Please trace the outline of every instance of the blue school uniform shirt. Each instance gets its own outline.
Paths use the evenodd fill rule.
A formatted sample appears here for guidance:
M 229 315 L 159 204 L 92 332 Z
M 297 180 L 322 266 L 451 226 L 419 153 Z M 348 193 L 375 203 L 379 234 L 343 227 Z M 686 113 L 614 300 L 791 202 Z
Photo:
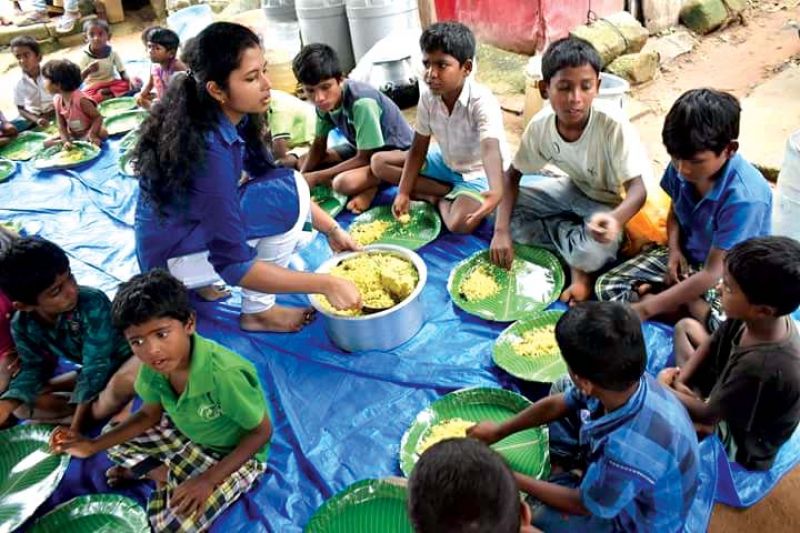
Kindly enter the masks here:
M 607 414 L 598 400 L 584 395 L 574 386 L 566 391 L 565 400 L 570 409 L 579 411 L 583 420 L 579 438 L 581 447 L 588 450 L 588 466 L 579 488 L 583 505 L 595 516 L 613 520 L 615 531 L 655 531 L 665 533 L 681 531 L 698 488 L 699 455 L 697 438 L 687 412 L 674 396 L 649 376 L 642 376 L 638 388 L 625 405 Z
M 737 244 L 753 237 L 769 235 L 771 231 L 772 196 L 769 186 L 759 171 L 737 153 L 723 166 L 713 187 L 704 197 L 698 197 L 695 186 L 683 179 L 672 164 L 668 166 L 661 181 L 661 187 L 672 199 L 674 213 L 680 226 L 682 250 L 692 265 L 704 264 L 712 246 L 727 251 Z
M 221 113 L 216 126 L 206 133 L 207 144 L 204 160 L 193 177 L 185 198 L 177 199 L 160 210 L 149 197 L 147 179 L 141 179 L 141 189 L 135 217 L 135 230 L 137 254 L 142 271 L 167 267 L 167 259 L 205 250 L 209 250 L 209 259 L 215 270 L 226 283 L 237 285 L 255 261 L 256 251 L 246 242 L 251 239 L 276 235 L 287 231 L 295 225 L 299 211 L 296 183 L 292 169 L 274 168 L 243 186 L 237 186 L 243 171 L 251 167 L 245 159 L 245 143 L 240 133 L 245 121 L 235 126 Z

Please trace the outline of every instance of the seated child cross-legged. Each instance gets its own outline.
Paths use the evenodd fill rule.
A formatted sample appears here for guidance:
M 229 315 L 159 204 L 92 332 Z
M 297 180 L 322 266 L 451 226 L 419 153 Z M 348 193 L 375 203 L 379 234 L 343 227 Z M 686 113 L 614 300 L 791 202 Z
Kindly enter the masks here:
M 52 145 L 59 142 L 63 143 L 65 148 L 69 148 L 73 140 L 86 140 L 99 146 L 109 136 L 103 124 L 103 118 L 97 108 L 97 104 L 83 93 L 80 89 L 80 68 L 69 60 L 50 60 L 42 68 L 42 72 L 45 79 L 45 86 L 50 93 L 54 95 L 54 104 L 56 111 L 56 118 L 59 131 L 59 137 L 46 140 L 45 145 Z
M 549 481 L 541 481 L 516 473 L 519 488 L 530 496 L 529 501 L 534 505 L 533 524 L 547 532 L 568 531 L 682 531 L 698 487 L 699 455 L 697 437 L 685 409 L 668 391 L 644 373 L 646 361 L 645 345 L 640 320 L 628 306 L 613 302 L 586 302 L 577 304 L 562 316 L 556 326 L 556 339 L 569 371 L 569 376 L 554 384 L 550 395 L 504 423 L 483 422 L 468 430 L 468 435 L 490 444 L 519 431 L 550 422 L 550 449 L 554 474 Z
M 678 367 L 663 370 L 658 377 L 686 407 L 700 434 L 716 433 L 722 441 L 730 458 L 750 470 L 766 470 L 771 467 L 780 448 L 793 434 L 800 420 L 800 335 L 790 315 L 800 305 L 800 243 L 788 237 L 758 237 L 737 244 L 726 254 L 720 300 L 727 319 L 711 337 L 700 322 L 687 318 L 678 323 L 675 330 L 675 348 Z
M 371 174 L 370 161 L 376 152 L 388 150 L 406 150 L 411 144 L 411 129 L 396 104 L 376 89 L 365 83 L 344 79 L 340 63 L 335 51 L 327 45 L 318 43 L 305 46 L 293 60 L 293 71 L 303 88 L 309 100 L 313 102 L 317 111 L 316 135 L 309 152 L 299 162 L 300 169 L 310 186 L 331 184 L 336 191 L 352 197 L 346 206 L 350 210 L 357 213 L 367 210 L 377 192 L 379 181 Z M 348 139 L 346 143 L 327 150 L 328 133 L 336 127 Z
M 132 354 L 123 337 L 111 326 L 111 303 L 104 293 L 96 289 L 77 285 L 71 272 L 68 257 L 57 245 L 39 238 L 23 238 L 14 241 L 0 257 L 0 290 L 8 296 L 17 312 L 12 318 L 11 330 L 17 353 L 19 370 L 11 379 L 7 390 L 0 398 L 0 425 L 13 413 L 19 418 L 61 419 L 75 412 L 70 426 L 78 432 L 90 421 L 100 421 L 121 411 L 134 396 L 133 384 L 139 364 Z M 76 379 L 73 373 L 53 378 L 61 358 L 82 365 Z M 67 398 L 63 392 L 72 392 Z
M 144 403 L 141 409 L 121 424 L 109 427 L 96 439 L 88 439 L 75 432 L 64 432 L 53 443 L 54 449 L 78 457 L 87 457 L 107 449 L 110 458 L 120 466 L 108 469 L 109 480 L 113 482 L 145 475 L 159 482 L 148 503 L 148 517 L 154 531 L 205 531 L 221 513 L 250 488 L 266 469 L 266 458 L 272 430 L 264 393 L 254 366 L 242 357 L 196 333 L 196 316 L 190 305 L 188 292 L 182 283 L 163 270 L 157 269 L 134 277 L 120 286 L 112 307 L 113 323 L 123 332 L 137 358 L 143 361 L 134 387 Z
M 378 153 L 372 159 L 373 174 L 382 180 L 400 187 L 391 209 L 396 217 L 408 214 L 410 197 L 428 201 L 437 206 L 448 230 L 459 233 L 471 233 L 497 206 L 503 194 L 502 178 L 503 166 L 509 159 L 500 106 L 490 90 L 474 81 L 471 76 L 476 47 L 475 37 L 469 28 L 457 22 L 444 22 L 432 25 L 422 33 L 420 40 L 427 87 L 422 86 L 417 111 L 414 136 L 410 150 Z M 432 136 L 439 146 L 429 146 Z
M 152 27 L 145 30 L 142 37 L 146 42 L 149 57 L 152 64 L 148 81 L 136 97 L 137 104 L 145 109 L 149 109 L 155 101 L 162 100 L 172 78 L 176 73 L 186 71 L 187 66 L 176 57 L 180 41 L 179 36 L 171 30 L 159 27 Z M 155 90 L 155 99 L 151 92 Z
M 527 503 L 520 500 L 519 491 L 514 475 L 502 457 L 484 443 L 474 439 L 449 439 L 435 444 L 420 457 L 408 481 L 408 506 L 410 519 L 416 533 L 534 533 L 540 531 L 531 526 L 531 510 Z
M 667 222 L 668 247 L 659 247 L 644 253 L 613 269 L 599 278 L 596 285 L 597 297 L 602 300 L 630 301 L 642 320 L 658 316 L 690 316 L 702 322 L 709 332 L 713 332 L 724 319 L 721 313 L 719 295 L 714 289 L 722 275 L 725 253 L 736 244 L 752 237 L 769 235 L 771 225 L 772 197 L 769 186 L 759 171 L 738 154 L 740 107 L 735 97 L 730 94 L 709 89 L 697 89 L 686 92 L 674 103 L 665 120 L 662 132 L 663 142 L 672 159 L 661 180 L 661 186 L 672 200 Z
M 317 114 L 314 106 L 290 94 L 273 88 L 270 93 L 270 101 L 267 113 L 267 121 L 269 128 L 268 144 L 271 148 L 275 160 L 285 167 L 299 170 L 300 157 L 289 151 L 294 148 L 312 143 L 316 135 Z
M 42 74 L 41 64 L 42 56 L 40 45 L 33 37 L 26 35 L 13 38 L 10 44 L 11 50 L 21 68 L 22 74 L 14 89 L 14 102 L 21 118 L 22 129 L 34 127 L 47 127 L 54 117 L 53 95 L 45 88 L 45 79 Z
M 110 27 L 107 22 L 100 19 L 91 19 L 84 22 L 83 31 L 87 45 L 81 53 L 78 63 L 81 69 L 81 77 L 85 84 L 84 93 L 98 104 L 108 98 L 123 96 L 128 93 L 132 87 L 121 58 L 108 44 L 111 36 Z M 120 78 L 115 77 L 115 69 L 118 74 Z
M 500 205 L 490 249 L 492 260 L 503 267 L 510 267 L 514 255 L 512 242 L 540 245 L 555 249 L 571 268 L 571 284 L 560 297 L 565 302 L 588 300 L 592 294 L 593 274 L 616 258 L 625 225 L 645 204 L 646 189 L 642 178 L 649 164 L 637 133 L 620 109 L 597 100 L 601 59 L 594 47 L 582 39 L 570 37 L 551 43 L 542 59 L 543 80 L 538 83 L 542 96 L 550 101 L 551 108 L 535 116 L 524 131 L 520 146 L 505 177 L 506 193 Z M 546 178 L 523 186 L 519 185 L 522 175 L 540 172 L 548 164 L 555 166 L 568 176 Z

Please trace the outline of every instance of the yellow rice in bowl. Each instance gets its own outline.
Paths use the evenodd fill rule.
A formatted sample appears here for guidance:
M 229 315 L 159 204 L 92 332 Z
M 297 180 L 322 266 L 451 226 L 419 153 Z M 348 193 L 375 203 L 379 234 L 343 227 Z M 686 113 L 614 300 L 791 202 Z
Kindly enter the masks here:
M 388 309 L 402 302 L 413 292 L 419 281 L 419 274 L 411 261 L 390 253 L 380 253 L 374 252 L 359 254 L 344 260 L 330 270 L 331 275 L 351 280 L 355 283 L 361 295 L 363 306 L 374 309 Z M 318 295 L 318 301 L 323 309 L 330 313 L 342 316 L 363 316 L 363 310 L 336 310 L 324 296 Z

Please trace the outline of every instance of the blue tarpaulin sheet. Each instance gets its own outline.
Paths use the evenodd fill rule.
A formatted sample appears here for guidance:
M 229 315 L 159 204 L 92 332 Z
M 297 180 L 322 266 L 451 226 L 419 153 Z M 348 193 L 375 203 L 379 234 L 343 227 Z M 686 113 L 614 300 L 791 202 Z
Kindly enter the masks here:
M 422 296 L 426 315 L 424 326 L 412 340 L 389 352 L 343 353 L 330 343 L 320 318 L 297 334 L 251 334 L 238 328 L 239 298 L 236 289 L 232 298 L 222 302 L 197 302 L 200 332 L 240 353 L 256 365 L 274 415 L 274 431 L 267 475 L 245 496 L 216 522 L 214 531 L 300 531 L 323 501 L 357 480 L 400 474 L 398 456 L 400 438 L 420 410 L 442 395 L 461 388 L 475 386 L 502 387 L 520 392 L 534 400 L 546 393 L 546 386 L 521 383 L 494 366 L 491 359 L 492 342 L 507 324 L 492 323 L 463 313 L 452 305 L 446 289 L 448 273 L 457 262 L 488 246 L 491 228 L 485 223 L 473 237 L 446 233 L 419 251 L 429 268 L 429 279 Z M 25 233 L 41 235 L 61 245 L 67 252 L 79 283 L 99 287 L 112 297 L 117 285 L 137 272 L 132 225 L 138 188 L 136 180 L 120 176 L 117 171 L 117 141 L 108 142 L 99 160 L 72 171 L 35 172 L 29 163 L 21 164 L 16 176 L 0 186 L 0 220 L 21 223 Z M 771 472 L 751 474 L 728 462 L 717 441 L 708 438 L 703 444 L 702 484 L 686 530 L 704 531 L 715 499 L 743 507 L 759 500 L 800 458 L 800 437 L 796 437 L 785 447 Z M 110 462 L 103 455 L 86 460 L 73 460 L 60 486 L 40 510 L 40 514 L 77 495 L 109 491 L 103 475 Z M 648 370 L 654 373 L 667 364 L 672 352 L 671 327 L 649 323 L 644 325 L 649 359 Z M 321 236 L 296 258 L 295 267 L 313 269 L 331 254 Z M 122 491 L 144 503 L 149 486 L 142 484 Z M 305 296 L 280 297 L 283 303 L 306 305 Z M 378 202 L 390 202 L 390 190 L 379 195 Z M 346 225 L 352 217 L 342 214 L 340 221 Z

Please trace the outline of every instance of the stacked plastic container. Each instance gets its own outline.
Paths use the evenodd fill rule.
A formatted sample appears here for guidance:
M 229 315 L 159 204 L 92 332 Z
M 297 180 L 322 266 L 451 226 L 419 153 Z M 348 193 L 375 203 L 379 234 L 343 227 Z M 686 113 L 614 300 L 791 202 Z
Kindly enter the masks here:
M 346 10 L 355 61 L 359 61 L 378 41 L 395 31 L 401 29 L 416 29 L 420 28 L 418 4 L 417 0 L 346 0 Z
M 319 42 L 329 45 L 337 52 L 344 72 L 349 72 L 355 65 L 346 11 L 345 0 L 295 0 L 295 7 L 301 35 L 304 44 Z

